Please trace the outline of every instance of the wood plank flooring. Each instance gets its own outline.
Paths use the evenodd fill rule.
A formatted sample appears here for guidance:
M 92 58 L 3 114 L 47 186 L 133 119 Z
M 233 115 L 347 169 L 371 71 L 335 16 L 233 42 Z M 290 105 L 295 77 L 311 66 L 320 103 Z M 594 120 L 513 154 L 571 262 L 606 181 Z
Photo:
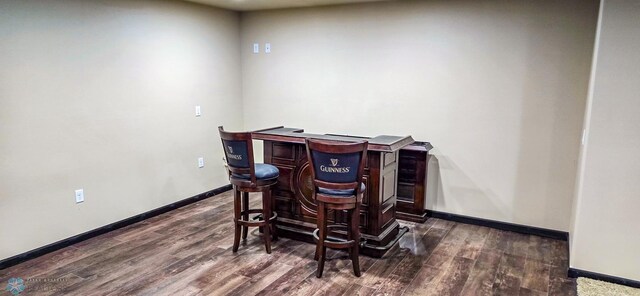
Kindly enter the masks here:
M 282 238 L 273 244 L 273 254 L 266 254 L 259 232 L 255 227 L 235 255 L 231 250 L 233 239 L 232 211 L 233 207 L 231 191 L 208 199 L 109 233 L 0 271 L 0 282 L 4 287 L 9 278 L 19 277 L 25 280 L 26 290 L 20 295 L 338 295 L 576 295 L 576 281 L 566 277 L 568 262 L 566 242 L 431 218 L 424 224 L 402 222 L 411 229 L 382 259 L 360 256 L 362 275 L 359 279 L 353 276 L 351 264 L 346 253 L 329 250 L 323 278 L 317 279 L 314 274 L 317 264 L 313 259 L 315 245 Z M 260 208 L 260 197 L 251 195 L 253 207 Z

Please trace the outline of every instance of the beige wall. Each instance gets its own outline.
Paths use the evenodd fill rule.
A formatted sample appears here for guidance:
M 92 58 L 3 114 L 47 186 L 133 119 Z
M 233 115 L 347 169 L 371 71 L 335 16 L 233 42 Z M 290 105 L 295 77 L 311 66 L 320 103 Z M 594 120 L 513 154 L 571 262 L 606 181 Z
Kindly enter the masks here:
M 633 0 L 604 0 L 602 4 L 589 100 L 585 122 L 587 137 L 582 152 L 576 203 L 574 211 L 575 218 L 571 235 L 571 267 L 632 279 L 640 281 L 640 158 L 637 154 L 640 150 L 640 54 L 640 2 Z
M 176 1 L 74 0 L 42 1 L 0 1 L 0 234 L 11 239 L 0 244 L 0 260 L 226 184 L 216 127 L 221 123 L 231 129 L 251 129 L 283 124 L 321 133 L 378 134 L 408 134 L 436 145 L 430 169 L 429 209 L 561 230 L 572 230 L 572 267 L 638 278 L 637 271 L 618 271 L 588 256 L 595 231 L 608 231 L 634 219 L 632 212 L 617 216 L 619 209 L 632 209 L 633 184 L 617 184 L 638 174 L 633 166 L 623 167 L 613 176 L 607 168 L 630 159 L 611 161 L 611 153 L 592 152 L 611 148 L 611 142 L 624 142 L 620 150 L 639 146 L 630 139 L 633 128 L 606 135 L 622 123 L 605 120 L 621 112 L 632 127 L 632 83 L 622 90 L 609 78 L 624 75 L 612 68 L 637 64 L 615 60 L 618 56 L 636 58 L 615 45 L 635 42 L 627 28 L 632 18 L 606 23 L 611 27 L 600 43 L 611 62 L 598 64 L 592 109 L 602 117 L 590 117 L 589 154 L 585 154 L 573 226 L 569 226 L 575 175 L 596 22 L 597 1 L 409 1 L 244 13 L 239 17 L 237 13 Z M 618 1 L 607 13 L 629 16 L 637 6 Z M 252 54 L 253 42 L 272 43 L 272 54 Z M 605 213 L 597 212 L 602 194 L 615 191 Z M 75 205 L 73 190 L 85 189 L 86 202 Z M 603 98 L 619 94 L 620 101 L 598 107 Z M 606 215 L 613 222 L 600 224 L 590 221 L 593 216 Z M 197 169 L 196 157 L 205 156 L 205 169 Z M 203 117 L 194 117 L 194 105 L 203 107 Z M 598 186 L 601 177 L 611 181 L 611 188 Z M 621 246 L 621 256 L 638 245 Z M 605 240 L 594 251 L 606 253 Z
M 239 17 L 237 13 L 176 1 L 97 1 L 71 0 L 41 1 L 7 0 L 0 3 L 0 260 L 172 202 L 227 184 L 220 160 L 221 151 L 216 126 L 222 123 L 233 129 L 242 129 L 240 92 Z M 74 189 L 84 188 L 86 201 L 75 205 Z M 203 117 L 195 118 L 194 105 L 202 105 Z M 206 168 L 197 169 L 198 156 L 205 156 Z
M 435 146 L 428 199 L 430 209 L 566 231 L 569 230 L 572 199 L 597 16 L 597 1 L 406 1 L 245 13 L 241 17 L 243 99 L 245 128 L 250 129 L 279 125 L 305 128 L 308 132 L 364 135 L 393 134 L 411 134 L 415 139 L 431 141 Z M 252 54 L 253 42 L 271 42 L 272 54 Z

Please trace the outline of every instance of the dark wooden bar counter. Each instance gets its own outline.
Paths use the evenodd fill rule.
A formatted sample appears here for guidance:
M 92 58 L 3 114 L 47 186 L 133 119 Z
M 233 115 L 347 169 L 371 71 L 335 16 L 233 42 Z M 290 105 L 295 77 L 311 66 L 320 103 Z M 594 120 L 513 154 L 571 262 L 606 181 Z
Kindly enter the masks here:
M 312 197 L 313 190 L 311 176 L 305 148 L 305 137 L 349 142 L 366 139 L 369 143 L 367 161 L 365 165 L 364 181 L 366 188 L 360 215 L 361 219 L 360 224 L 361 235 L 365 242 L 361 253 L 380 258 L 407 230 L 401 227 L 396 219 L 396 208 L 397 186 L 399 171 L 399 150 L 415 142 L 411 136 L 379 136 L 371 138 L 336 135 L 306 134 L 302 129 L 278 127 L 252 132 L 254 140 L 264 140 L 264 162 L 277 166 L 280 171 L 278 183 L 272 190 L 274 201 L 274 209 L 278 214 L 278 233 L 283 236 L 306 241 L 313 242 L 312 233 L 316 226 L 316 204 Z M 333 212 L 330 219 L 339 223 L 346 223 L 346 217 L 340 212 Z

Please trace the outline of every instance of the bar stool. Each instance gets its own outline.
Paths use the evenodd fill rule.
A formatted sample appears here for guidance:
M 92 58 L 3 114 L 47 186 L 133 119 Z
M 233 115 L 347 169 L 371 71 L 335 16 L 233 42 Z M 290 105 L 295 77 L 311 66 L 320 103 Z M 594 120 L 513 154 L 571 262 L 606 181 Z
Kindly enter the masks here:
M 248 237 L 248 227 L 260 227 L 263 232 L 266 252 L 271 254 L 271 239 L 277 240 L 277 233 L 276 224 L 277 213 L 272 210 L 271 186 L 276 185 L 279 174 L 278 168 L 270 164 L 254 163 L 252 140 L 251 132 L 227 132 L 219 125 L 219 131 L 223 146 L 228 167 L 230 182 L 233 186 L 234 194 L 234 222 L 235 228 L 233 252 L 237 252 L 239 247 L 241 232 L 243 241 Z M 249 209 L 249 192 L 262 192 L 263 209 Z M 248 214 L 262 214 L 262 219 L 258 221 L 251 221 Z
M 314 238 L 317 242 L 315 257 L 318 262 L 316 276 L 320 278 L 323 272 L 326 254 L 326 247 L 349 250 L 355 276 L 360 277 L 359 258 L 360 236 L 359 226 L 360 218 L 360 207 L 365 188 L 362 182 L 368 142 L 349 143 L 332 141 L 306 139 L 307 154 L 313 180 L 314 190 L 313 195 L 317 204 L 317 228 L 313 233 Z M 328 226 L 328 210 L 341 211 L 347 211 L 347 226 L 335 224 Z M 347 236 L 347 241 L 331 240 L 327 239 L 328 230 L 343 229 L 346 228 Z

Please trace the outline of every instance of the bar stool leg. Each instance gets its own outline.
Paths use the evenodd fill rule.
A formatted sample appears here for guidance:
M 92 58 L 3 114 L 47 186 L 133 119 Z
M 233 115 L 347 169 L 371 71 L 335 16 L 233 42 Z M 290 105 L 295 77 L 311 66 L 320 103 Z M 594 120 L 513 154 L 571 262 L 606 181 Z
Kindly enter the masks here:
M 314 260 L 317 261 L 319 260 L 319 257 L 322 244 L 320 243 L 320 239 L 322 236 L 322 222 L 324 218 L 324 213 L 322 205 L 323 206 L 322 202 L 317 202 L 317 229 L 319 230 L 318 237 L 318 242 L 316 242 L 316 248 L 314 256 Z
M 249 221 L 249 212 L 248 214 L 249 206 L 249 193 L 247 192 L 242 192 L 242 211 L 244 212 L 242 216 L 243 220 L 248 221 Z M 242 239 L 246 241 L 248 234 L 248 226 L 244 225 L 246 226 L 242 226 Z
M 277 224 L 277 219 L 273 219 L 275 220 L 269 222 L 270 228 L 271 226 L 272 241 L 277 241 L 278 239 L 277 227 L 276 222 Z M 273 213 L 270 209 L 270 215 L 273 215 Z
M 357 202 L 355 209 L 351 210 L 349 221 L 350 226 L 349 233 L 350 239 L 354 239 L 354 245 L 350 248 L 351 258 L 355 276 L 360 278 L 361 274 L 359 264 L 359 247 L 360 231 L 359 233 L 360 206 Z
M 323 202 L 318 202 L 318 218 L 319 238 L 316 251 L 318 259 L 318 265 L 316 273 L 316 277 L 321 278 L 323 272 L 326 254 L 326 248 L 324 245 L 325 240 L 327 236 L 327 223 L 325 205 Z
M 321 225 L 321 221 L 319 220 L 320 216 L 320 208 L 318 203 L 317 220 L 317 229 L 319 229 L 318 237 L 318 241 L 316 243 L 316 249 L 314 255 L 314 261 L 319 261 L 320 251 L 322 245 L 320 242 L 322 232 L 320 232 L 322 228 Z
M 265 224 L 263 228 L 263 232 L 265 243 L 266 252 L 269 254 L 271 253 L 271 239 L 269 219 L 272 215 L 271 204 L 271 193 L 270 188 L 262 192 L 263 210 L 263 217 Z
M 234 185 L 234 219 L 235 229 L 234 238 L 234 242 L 232 250 L 233 252 L 237 252 L 239 245 L 241 233 L 241 226 L 238 222 L 239 219 L 241 219 L 241 203 L 240 196 L 241 198 L 241 193 L 238 188 Z

